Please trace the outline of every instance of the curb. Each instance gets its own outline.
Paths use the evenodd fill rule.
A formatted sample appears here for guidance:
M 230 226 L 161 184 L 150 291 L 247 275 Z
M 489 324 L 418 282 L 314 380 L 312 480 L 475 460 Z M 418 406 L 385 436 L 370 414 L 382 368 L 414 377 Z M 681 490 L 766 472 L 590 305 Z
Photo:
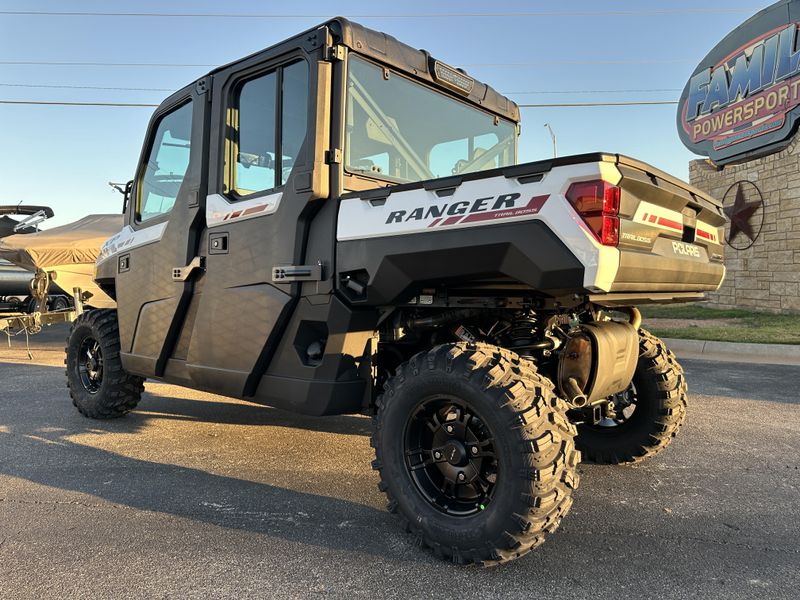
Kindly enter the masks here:
M 750 363 L 759 363 L 800 366 L 800 345 L 772 344 L 740 343 L 722 342 L 716 341 L 664 338 L 663 340 L 672 351 L 680 357 L 729 362 Z

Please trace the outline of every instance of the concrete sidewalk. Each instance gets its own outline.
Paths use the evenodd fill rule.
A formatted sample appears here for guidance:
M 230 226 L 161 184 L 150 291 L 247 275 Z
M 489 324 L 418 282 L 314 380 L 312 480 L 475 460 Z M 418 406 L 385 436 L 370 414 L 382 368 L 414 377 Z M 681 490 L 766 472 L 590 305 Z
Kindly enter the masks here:
M 736 343 L 713 341 L 664 338 L 664 342 L 680 358 L 689 358 L 730 362 L 775 364 L 782 365 L 800 365 L 800 345 Z

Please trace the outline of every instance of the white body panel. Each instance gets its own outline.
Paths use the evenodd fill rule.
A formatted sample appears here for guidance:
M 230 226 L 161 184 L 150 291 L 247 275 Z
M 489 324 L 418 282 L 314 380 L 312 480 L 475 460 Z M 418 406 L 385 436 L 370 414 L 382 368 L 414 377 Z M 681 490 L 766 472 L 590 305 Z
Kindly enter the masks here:
M 413 237 L 445 229 L 469 229 L 504 223 L 541 220 L 575 255 L 585 267 L 584 286 L 592 292 L 609 291 L 619 266 L 619 249 L 601 245 L 564 196 L 572 183 L 601 178 L 615 186 L 622 177 L 614 165 L 597 162 L 552 168 L 539 182 L 521 183 L 516 179 L 499 176 L 462 182 L 451 196 L 439 197 L 434 190 L 416 189 L 391 193 L 383 203 L 353 197 L 342 200 L 337 223 L 337 241 L 345 241 L 389 236 L 408 235 L 410 245 L 414 244 Z
M 232 222 L 273 214 L 278 209 L 282 196 L 282 191 L 272 194 L 251 199 L 246 199 L 231 203 L 223 196 L 219 194 L 209 195 L 206 200 L 206 221 L 209 228 Z
M 160 241 L 166 228 L 167 222 L 162 222 L 135 231 L 130 225 L 125 225 L 121 231 L 107 240 L 102 247 L 96 263 L 98 265 L 124 250 L 129 250 L 133 248 Z

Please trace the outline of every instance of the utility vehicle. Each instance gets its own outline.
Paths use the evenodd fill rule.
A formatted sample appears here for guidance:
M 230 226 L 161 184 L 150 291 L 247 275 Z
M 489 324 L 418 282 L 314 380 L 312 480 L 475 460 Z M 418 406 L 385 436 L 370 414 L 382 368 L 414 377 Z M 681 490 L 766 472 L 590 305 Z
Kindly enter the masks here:
M 167 98 L 152 116 L 134 181 L 128 187 L 124 228 L 104 245 L 96 267 L 96 283 L 117 302 L 116 309 L 87 311 L 74 322 L 67 348 L 67 379 L 74 404 L 88 418 L 116 418 L 137 406 L 147 377 L 313 415 L 363 413 L 374 416 L 375 467 L 390 508 L 422 543 L 455 562 L 490 564 L 515 559 L 543 541 L 570 509 L 580 458 L 607 463 L 637 462 L 665 448 L 684 421 L 687 398 L 683 371 L 663 343 L 640 328 L 639 303 L 698 301 L 724 277 L 721 205 L 700 191 L 644 163 L 604 152 L 517 165 L 518 106 L 466 73 L 380 32 L 337 18 L 258 53 L 216 69 Z

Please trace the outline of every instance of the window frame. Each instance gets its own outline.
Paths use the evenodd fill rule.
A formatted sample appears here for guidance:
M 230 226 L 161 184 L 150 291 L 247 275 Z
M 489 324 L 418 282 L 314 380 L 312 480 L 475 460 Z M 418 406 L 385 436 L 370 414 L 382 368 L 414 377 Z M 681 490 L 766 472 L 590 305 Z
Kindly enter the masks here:
M 194 150 L 193 148 L 195 121 L 195 107 L 193 98 L 189 95 L 185 95 L 166 105 L 153 115 L 147 136 L 147 142 L 144 146 L 135 180 L 135 188 L 131 204 L 131 223 L 137 227 L 146 227 L 166 221 L 174 210 L 186 182 L 190 175 Z M 141 219 L 142 198 L 144 178 L 151 154 L 154 148 L 155 138 L 161 123 L 164 119 L 187 105 L 191 107 L 190 139 L 189 160 L 186 171 L 173 204 L 169 210 L 147 219 Z
M 261 64 L 251 69 L 234 74 L 226 87 L 224 111 L 222 111 L 223 125 L 221 140 L 221 155 L 222 159 L 220 167 L 221 176 L 222 195 L 232 202 L 244 201 L 274 194 L 284 190 L 290 178 L 280 184 L 276 183 L 282 178 L 283 114 L 283 72 L 285 68 L 301 62 L 306 64 L 306 131 L 304 141 L 308 140 L 308 133 L 312 124 L 308 117 L 311 99 L 311 65 L 303 54 L 292 54 L 265 65 Z M 241 194 L 235 189 L 238 146 L 239 110 L 239 98 L 243 87 L 248 83 L 271 73 L 276 73 L 275 124 L 275 186 L 247 194 Z M 237 111 L 234 128 L 233 111 Z M 236 133 L 236 138 L 232 139 L 231 131 Z M 295 158 L 295 164 L 299 163 L 300 156 Z
M 513 127 L 514 142 L 513 146 L 514 160 L 512 164 L 518 164 L 519 154 L 518 144 L 519 140 L 519 124 L 507 118 L 483 108 L 465 100 L 454 93 L 449 92 L 446 88 L 435 86 L 426 81 L 414 78 L 407 74 L 359 53 L 350 51 L 347 57 L 347 71 L 344 84 L 343 114 L 345 121 L 348 117 L 347 112 L 347 102 L 350 60 L 354 57 L 375 67 L 389 72 L 391 77 L 400 77 L 407 80 L 413 84 L 426 88 L 453 101 L 464 105 L 501 122 L 505 122 Z M 349 170 L 346 158 L 347 154 L 346 139 L 343 139 L 343 156 L 342 165 L 343 171 L 347 176 L 366 179 L 390 185 L 401 185 L 425 180 L 421 179 L 413 182 L 409 182 L 389 176 L 382 176 L 378 174 L 353 171 Z

